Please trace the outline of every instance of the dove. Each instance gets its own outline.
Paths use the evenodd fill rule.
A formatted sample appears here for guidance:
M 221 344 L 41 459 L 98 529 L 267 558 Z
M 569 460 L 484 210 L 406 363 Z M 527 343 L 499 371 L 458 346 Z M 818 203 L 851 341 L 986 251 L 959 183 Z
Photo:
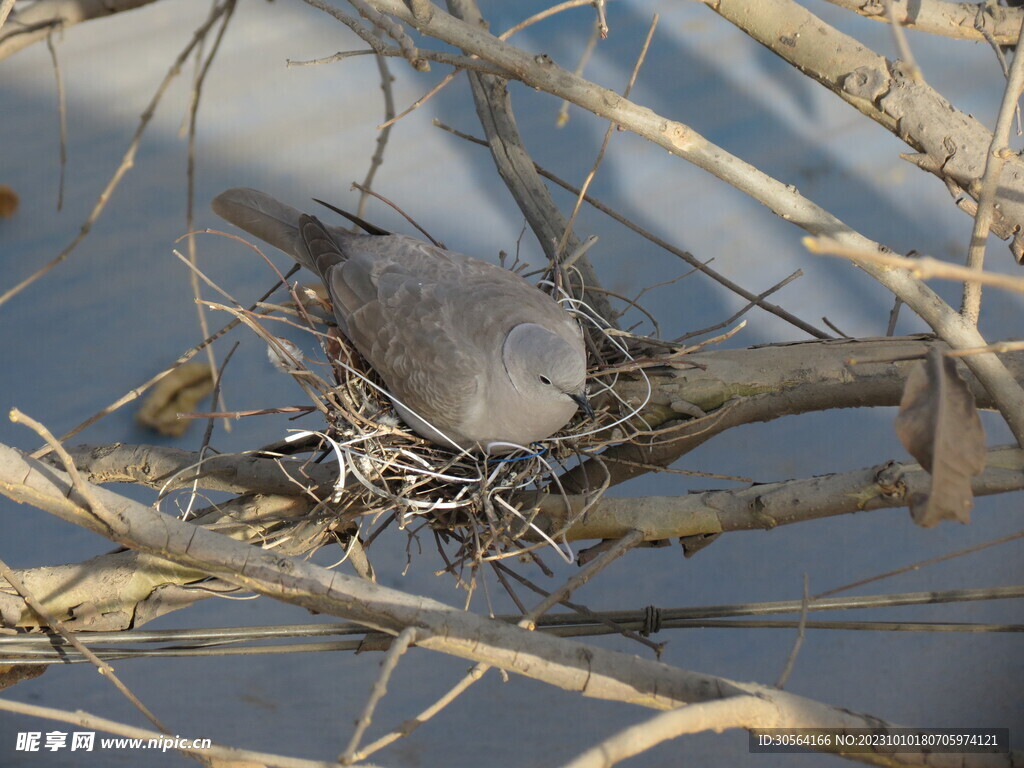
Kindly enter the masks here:
M 371 234 L 353 234 L 340 227 L 328 226 L 258 190 L 232 187 L 211 202 L 215 214 L 283 251 L 320 278 L 327 290 L 339 328 L 384 381 L 388 395 L 402 420 L 423 438 L 445 447 L 499 454 L 546 439 L 566 425 L 579 408 L 593 416 L 585 391 L 586 353 L 580 325 L 556 301 L 516 273 L 479 259 L 453 252 L 404 235 L 391 234 L 353 218 Z

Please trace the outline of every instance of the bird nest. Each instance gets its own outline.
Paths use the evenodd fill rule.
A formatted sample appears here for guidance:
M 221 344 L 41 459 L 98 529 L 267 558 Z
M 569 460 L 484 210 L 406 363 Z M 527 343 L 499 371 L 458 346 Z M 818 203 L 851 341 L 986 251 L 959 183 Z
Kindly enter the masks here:
M 537 511 L 523 501 L 532 493 L 565 494 L 558 477 L 587 457 L 594 457 L 611 442 L 622 442 L 635 432 L 639 412 L 646 402 L 631 407 L 615 395 L 616 380 L 624 374 L 645 376 L 641 366 L 631 366 L 630 336 L 615 334 L 581 302 L 562 293 L 560 303 L 579 318 L 589 340 L 588 390 L 597 407 L 594 419 L 579 412 L 563 430 L 543 441 L 497 457 L 445 448 L 423 440 L 400 421 L 380 379 L 332 323 L 329 304 L 318 289 L 295 287 L 288 306 L 264 305 L 264 310 L 314 336 L 326 359 L 307 357 L 295 344 L 272 335 L 251 316 L 241 318 L 268 343 L 271 360 L 278 369 L 292 375 L 327 421 L 324 429 L 297 431 L 287 439 L 299 452 L 321 451 L 321 460 L 332 454 L 337 462 L 337 479 L 329 498 L 323 498 L 319 514 L 327 508 L 334 519 L 348 524 L 349 539 L 368 544 L 383 530 L 393 524 L 413 534 L 429 528 L 453 573 L 468 564 L 523 555 L 550 545 L 568 562 L 574 558 L 563 533 L 605 489 L 599 481 L 588 492 L 588 503 L 559 530 L 548 530 L 536 520 Z M 455 551 L 446 553 L 442 543 L 456 543 Z

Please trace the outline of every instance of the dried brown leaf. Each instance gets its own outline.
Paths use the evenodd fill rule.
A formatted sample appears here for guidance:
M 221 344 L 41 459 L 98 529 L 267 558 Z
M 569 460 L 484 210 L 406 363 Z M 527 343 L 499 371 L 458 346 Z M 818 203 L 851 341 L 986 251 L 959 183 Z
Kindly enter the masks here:
M 0 690 L 7 688 L 29 679 L 37 677 L 46 671 L 48 665 L 0 665 Z
M 912 520 L 923 527 L 932 527 L 945 518 L 968 523 L 974 500 L 969 480 L 984 469 L 986 454 L 985 437 L 972 393 L 958 373 L 955 361 L 932 348 L 926 360 L 913 368 L 907 380 L 895 425 L 896 432 L 905 448 L 931 476 L 929 492 L 913 494 L 909 500 Z
M 178 414 L 192 412 L 199 401 L 213 390 L 213 377 L 207 364 L 191 363 L 179 367 L 159 382 L 152 390 L 136 414 L 138 423 L 156 430 L 163 434 L 173 436 L 181 436 L 191 424 L 191 419 L 178 419 Z
M 0 218 L 7 218 L 13 216 L 19 205 L 20 201 L 16 192 L 10 187 L 6 185 L 0 185 Z

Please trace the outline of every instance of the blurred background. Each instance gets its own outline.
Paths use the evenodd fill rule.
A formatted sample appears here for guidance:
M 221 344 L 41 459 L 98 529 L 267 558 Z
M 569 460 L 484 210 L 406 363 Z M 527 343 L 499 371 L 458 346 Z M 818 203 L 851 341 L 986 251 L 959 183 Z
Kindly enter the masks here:
M 608 4 L 609 38 L 599 43 L 584 76 L 612 89 L 624 88 L 655 11 L 662 16 L 631 99 L 677 121 L 800 191 L 862 233 L 893 248 L 962 261 L 972 225 L 938 181 L 898 158 L 907 147 L 698 3 L 622 1 Z M 0 308 L 0 407 L 18 407 L 60 435 L 158 372 L 201 339 L 187 270 L 171 252 L 185 229 L 187 143 L 180 132 L 194 74 L 190 63 L 161 101 L 130 169 L 90 234 L 65 262 Z M 301 68 L 285 64 L 367 47 L 346 28 L 307 4 L 241 0 L 204 88 L 198 114 L 195 228 L 231 229 L 209 211 L 208 200 L 228 186 L 253 186 L 326 218 L 310 197 L 353 208 L 384 116 L 379 74 L 372 56 Z M 70 28 L 55 41 L 67 93 L 68 158 L 63 210 L 57 212 L 59 139 L 54 72 L 43 42 L 0 62 L 0 176 L 22 199 L 17 215 L 0 221 L 4 291 L 50 260 L 75 237 L 128 146 L 140 116 L 170 65 L 209 12 L 206 2 L 177 0 Z M 904 510 L 865 513 L 759 532 L 729 534 L 686 561 L 679 546 L 631 551 L 573 598 L 596 611 L 800 599 L 804 573 L 814 593 L 1013 533 L 1020 527 L 1020 494 L 978 500 L 970 526 L 915 527 Z M 628 217 L 758 293 L 800 268 L 805 274 L 770 299 L 818 327 L 824 316 L 850 336 L 884 336 L 892 297 L 847 262 L 806 254 L 800 231 L 706 173 L 629 133 L 616 132 L 590 192 Z M 117 672 L 177 734 L 326 761 L 342 750 L 378 671 L 379 657 L 336 653 L 119 662 Z M 924 726 L 1015 726 L 1024 710 L 1021 641 L 1010 634 L 813 631 L 803 645 L 787 690 L 901 724 Z M 464 74 L 395 126 L 374 185 L 450 248 L 495 261 L 502 250 L 539 264 L 543 254 L 525 224 L 486 151 L 433 126 L 432 119 L 481 136 Z M 434 721 L 373 758 L 385 766 L 557 766 L 610 733 L 653 714 L 635 706 L 587 700 L 540 683 L 490 673 Z M 907 457 L 892 431 L 893 408 L 819 413 L 731 430 L 683 458 L 678 468 L 772 481 L 849 470 Z M 661 632 L 666 663 L 742 681 L 775 682 L 793 643 L 793 630 L 709 629 Z M 559 100 L 512 83 L 512 101 L 527 149 L 539 164 L 578 186 L 592 165 L 608 124 L 572 106 L 567 127 L 555 128 Z M 1004 80 L 988 46 L 908 34 L 926 80 L 964 111 L 992 126 Z M 627 296 L 690 271 L 688 266 L 585 205 L 575 230 L 601 238 L 589 254 L 605 287 Z M 79 561 L 113 548 L 110 542 L 41 512 L 0 499 L 0 558 L 19 569 Z M 1024 572 L 1019 540 L 876 583 L 856 593 L 954 589 L 1019 583 Z M 465 599 L 429 542 L 392 530 L 369 551 L 380 583 L 461 606 Z M 91 666 L 69 664 L 5 692 L 12 699 L 87 712 L 144 726 L 138 714 Z M 223 379 L 227 407 L 235 411 L 303 404 L 302 391 L 268 364 L 263 343 L 241 328 L 218 346 L 220 360 L 235 340 L 242 342 Z M 460 678 L 468 663 L 415 648 L 403 658 L 369 735 L 371 739 L 421 710 Z M 669 339 L 723 320 L 746 303 L 698 274 L 646 293 L 643 302 Z M 824 755 L 749 755 L 744 731 L 666 743 L 626 765 L 835 765 Z M 213 599 L 155 621 L 146 628 L 259 625 L 326 620 L 274 601 Z M 203 234 L 197 246 L 203 270 L 245 304 L 263 294 L 276 276 L 251 250 L 227 238 Z M 137 751 L 15 753 L 17 731 L 71 729 L 0 712 L 0 764 L 12 766 L 137 766 Z M 516 35 L 511 42 L 574 69 L 592 28 L 593 8 L 561 13 Z M 1020 622 L 1019 601 L 847 612 L 836 618 Z M 212 445 L 222 452 L 258 448 L 316 420 L 255 417 L 217 426 Z M 167 444 L 198 449 L 202 426 L 173 441 L 138 428 L 130 406 L 99 422 L 70 442 Z M 811 10 L 888 58 L 897 58 L 890 29 L 824 3 L 808 1 Z M 1022 299 L 991 289 L 985 293 L 982 332 L 992 341 L 1019 333 Z M 678 494 L 736 484 L 674 474 L 644 477 L 612 491 L 625 496 Z M 395 105 L 404 110 L 449 71 L 436 63 L 426 75 L 391 59 Z M 805 339 L 803 332 L 756 310 L 729 347 Z M 501 32 L 548 4 L 480 2 L 492 31 Z M 30 450 L 38 445 L 34 433 L 2 419 L 0 441 Z M 383 204 L 371 203 L 366 219 L 409 234 L 410 226 Z M 1005 245 L 992 238 L 987 267 L 1014 269 Z M 574 571 L 549 554 L 556 578 L 527 573 L 552 589 Z M 621 638 L 598 638 L 594 643 L 650 657 L 650 651 Z M 1011 442 L 998 420 L 985 415 L 989 445 Z M 181 756 L 144 754 L 147 766 L 181 764 Z M 898 333 L 926 330 L 904 309 Z M 153 496 L 137 489 L 115 488 L 147 503 Z M 315 560 L 330 565 L 341 553 L 321 551 Z M 574 199 L 552 192 L 567 215 Z M 496 611 L 512 610 L 492 588 Z M 933 286 L 954 301 L 955 285 Z

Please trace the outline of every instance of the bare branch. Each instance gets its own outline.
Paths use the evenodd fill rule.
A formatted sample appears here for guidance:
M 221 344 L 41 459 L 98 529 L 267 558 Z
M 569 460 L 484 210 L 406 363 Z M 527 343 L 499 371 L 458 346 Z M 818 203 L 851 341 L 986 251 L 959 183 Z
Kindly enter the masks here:
M 506 80 L 470 71 L 469 76 L 478 115 L 488 139 L 491 152 L 500 175 L 522 211 L 550 262 L 558 265 L 560 256 L 557 245 L 568 231 L 565 246 L 566 252 L 576 251 L 580 246 L 579 241 L 554 203 L 547 188 L 537 174 L 534 163 L 522 142 L 514 117 Z M 588 258 L 582 257 L 577 263 L 576 269 L 582 277 L 583 298 L 602 317 L 610 322 L 614 316 L 606 296 L 587 290 L 588 286 L 600 286 L 599 280 Z M 459 15 L 474 22 L 467 27 L 483 29 L 483 20 L 475 3 L 470 0 L 451 0 L 450 5 L 459 9 Z M 455 18 L 444 14 L 435 14 L 433 18 L 440 16 Z
M 68 27 L 85 21 L 135 9 L 150 3 L 155 0 L 40 0 L 11 15 L 4 26 L 3 17 L 7 14 L 0 14 L 0 61 L 37 41 L 42 40 L 56 27 Z
M 384 659 L 381 663 L 380 671 L 366 703 L 363 711 L 357 722 L 346 748 L 337 758 L 338 762 L 344 765 L 352 764 L 363 735 L 371 723 L 377 705 L 387 692 L 387 684 L 401 657 L 416 642 L 418 631 L 415 627 L 406 627 L 391 643 Z
M 389 45 L 357 20 L 321 0 L 304 0 L 309 4 L 329 14 L 347 26 L 372 47 L 370 51 L 339 52 L 331 56 L 320 59 L 307 61 L 287 61 L 288 66 L 301 66 L 333 63 L 352 56 L 372 54 L 402 58 L 407 57 L 408 51 L 397 45 Z M 506 74 L 502 69 L 475 58 L 458 56 L 441 51 L 435 51 L 414 49 L 416 61 L 426 65 L 426 59 L 457 67 L 500 75 Z
M 379 129 L 374 153 L 361 186 L 363 190 L 360 196 L 356 214 L 360 218 L 365 217 L 365 210 L 370 196 L 369 190 L 372 186 L 377 171 L 384 162 L 384 153 L 391 131 L 391 124 L 395 116 L 395 109 L 392 85 L 394 78 L 391 74 L 387 62 L 387 58 L 378 54 L 375 58 L 380 76 L 381 82 L 380 86 L 384 97 L 384 110 L 385 126 Z
M 956 205 L 973 217 L 975 200 L 979 199 L 987 149 L 994 137 L 977 119 L 961 111 L 926 83 L 913 81 L 899 62 L 891 63 L 856 39 L 843 34 L 793 0 L 705 0 L 710 8 L 805 74 L 819 82 L 913 148 L 916 154 L 903 157 L 943 180 L 955 193 Z M 1017 255 L 1024 249 L 1020 234 L 1024 223 L 1024 161 L 1016 157 L 1007 162 L 1000 186 L 999 208 L 991 230 L 1002 239 L 1015 237 L 1010 249 Z M 877 3 L 878 11 L 884 15 L 884 4 Z M 972 5 L 971 20 L 978 7 Z M 1021 9 L 1014 9 L 1018 19 Z
M 568 540 L 618 537 L 638 528 L 648 541 L 741 530 L 764 530 L 808 520 L 873 510 L 906 507 L 912 494 L 923 492 L 930 486 L 930 476 L 917 464 L 891 461 L 881 465 L 853 471 L 784 482 L 760 484 L 734 491 L 718 490 L 673 497 L 614 498 L 605 496 L 595 502 L 586 495 L 569 496 L 541 494 L 523 494 L 523 503 L 542 510 L 533 523 L 546 532 L 562 530 L 569 522 L 576 520 L 565 534 Z M 1017 448 L 998 448 L 989 451 L 985 470 L 971 481 L 972 492 L 979 496 L 1024 489 L 1024 451 Z M 579 514 L 587 503 L 592 504 L 584 517 Z M 530 532 L 524 537 L 536 540 L 537 535 Z
M 59 157 L 59 164 L 60 168 L 58 186 L 57 212 L 61 211 L 63 207 L 65 180 L 67 165 L 67 118 L 66 97 L 63 77 L 51 29 L 50 33 L 46 37 L 46 43 L 54 69 L 57 100 L 60 152 Z
M 904 257 L 885 252 L 858 250 L 845 247 L 826 237 L 815 238 L 805 237 L 802 242 L 809 251 L 815 253 L 841 256 L 853 260 L 868 261 L 882 265 L 905 269 L 916 278 L 924 279 L 937 278 L 995 286 L 1020 293 L 1024 293 L 1024 278 L 996 272 L 988 272 L 976 267 L 965 267 L 928 256 Z
M 19 572 L 29 590 L 43 596 L 47 610 L 74 631 L 118 631 L 141 626 L 154 619 L 214 595 L 238 591 L 232 584 L 211 578 L 200 570 L 175 564 L 156 556 L 129 550 L 103 554 L 80 563 L 27 569 Z M 221 534 L 259 545 L 273 545 L 278 553 L 306 555 L 324 541 L 324 523 L 310 523 L 314 503 L 308 499 L 294 496 L 262 495 L 240 497 L 193 514 L 192 523 L 215 528 Z M 5 626 L 33 630 L 46 625 L 19 597 L 0 589 L 0 618 Z
M 890 23 L 896 46 L 908 74 L 916 82 L 923 82 L 923 76 L 915 60 L 903 29 L 903 22 L 897 18 L 896 4 L 895 0 L 883 0 L 885 6 L 887 19 Z
M 91 212 L 81 226 L 79 233 L 56 257 L 17 284 L 0 295 L 0 306 L 65 260 L 89 233 L 105 208 L 111 196 L 124 176 L 134 166 L 134 159 L 143 135 L 167 89 L 180 72 L 182 66 L 196 46 L 202 41 L 214 24 L 227 10 L 227 4 L 214 5 L 206 20 L 197 28 L 192 37 L 174 61 L 143 112 L 138 125 L 119 165 L 100 194 Z
M 647 444 L 640 441 L 613 446 L 600 455 L 613 486 L 652 470 L 651 465 L 666 466 L 703 443 L 736 425 L 771 420 L 786 415 L 833 408 L 898 405 L 911 359 L 919 359 L 937 341 L 919 337 L 786 343 L 745 350 L 716 350 L 686 356 L 696 367 L 682 371 L 647 370 L 656 396 L 653 404 L 640 415 L 653 427 L 684 419 L 670 435 L 652 436 Z M 561 481 L 569 492 L 581 493 L 589 488 L 589 461 L 563 475 Z M 626 401 L 641 402 L 647 389 L 641 382 L 622 381 L 616 393 Z M 967 379 L 980 408 L 993 408 L 993 399 L 975 378 Z M 1013 353 L 1002 356 L 1018 381 L 1024 382 L 1024 355 Z M 694 404 L 708 415 L 693 421 L 686 404 Z
M 803 573 L 803 591 L 800 614 L 797 630 L 797 634 L 785 665 L 776 683 L 776 687 L 780 689 L 784 688 L 795 666 L 796 659 L 805 639 L 808 609 L 810 600 L 808 575 Z
M 337 478 L 333 467 L 286 457 L 276 458 L 261 458 L 246 454 L 222 454 L 204 457 L 201 472 L 197 478 L 191 471 L 199 460 L 199 453 L 165 446 L 118 444 L 106 446 L 79 445 L 67 449 L 75 464 L 94 483 L 134 483 L 157 489 L 164 493 L 187 487 L 195 483 L 201 488 L 232 493 L 253 493 L 301 495 L 331 488 Z
M 0 28 L 1 30 L 10 13 L 13 8 L 15 0 L 3 0 L 0 3 Z
M 974 24 L 979 11 L 984 12 L 985 27 L 997 43 L 1008 45 L 1015 43 L 1024 17 L 1020 8 L 1011 8 L 993 4 L 981 4 L 970 2 L 948 2 L 944 0 L 892 0 L 897 21 L 906 28 L 937 35 L 979 42 L 986 39 Z M 880 0 L 828 0 L 833 4 L 855 12 L 869 19 L 885 22 L 889 22 L 884 3 Z
M 619 762 L 648 750 L 665 741 L 689 734 L 712 730 L 716 733 L 733 728 L 777 727 L 781 721 L 781 713 L 773 702 L 754 696 L 736 696 L 717 701 L 695 704 L 665 712 L 616 733 L 564 765 L 564 768 L 607 768 Z
M 364 0 L 348 0 L 361 15 L 398 43 L 403 57 L 407 59 L 412 67 L 418 71 L 425 72 L 430 70 L 429 64 L 420 56 L 415 46 L 402 27 L 386 16 Z M 421 18 L 429 18 L 430 14 L 426 11 L 422 3 L 412 10 Z
M 553 637 L 476 616 L 427 598 L 416 597 L 300 560 L 261 550 L 194 525 L 169 518 L 135 502 L 96 487 L 105 524 L 119 543 L 196 568 L 248 589 L 322 613 L 339 616 L 396 636 L 408 626 L 425 632 L 418 646 L 495 666 L 592 697 L 624 701 L 654 708 L 671 709 L 686 703 L 717 700 L 748 693 L 770 701 L 780 710 L 780 723 L 796 727 L 825 727 L 839 731 L 869 727 L 880 733 L 893 726 L 877 718 L 826 705 L 765 686 L 732 681 L 561 638 Z M 0 447 L 0 491 L 16 501 L 32 503 L 66 520 L 100 532 L 100 524 L 65 496 L 71 487 L 66 476 L 7 447 Z M 858 758 L 879 765 L 921 764 L 923 753 L 865 753 Z M 1017 754 L 985 755 L 991 765 L 1011 766 Z
M 999 189 L 999 184 L 1005 162 L 1008 158 L 1017 157 L 1008 146 L 1011 127 L 1024 84 L 1024 56 L 1014 55 L 992 138 L 985 159 L 985 168 L 981 183 L 981 189 L 966 262 L 967 267 L 976 270 L 981 270 L 984 265 L 986 243 L 995 213 L 995 207 Z M 977 327 L 981 306 L 981 284 L 976 282 L 968 282 L 964 286 L 961 311 L 966 321 Z M 1018 51 L 1024 39 L 1024 22 L 1022 22 L 1018 43 Z
M 81 710 L 69 711 L 8 700 L 0 698 L 0 710 L 67 723 L 83 728 L 88 728 L 138 739 L 148 742 L 153 739 L 159 745 L 171 740 L 164 734 L 93 715 Z M 179 748 L 182 752 L 190 754 L 201 760 L 217 759 L 219 765 L 258 765 L 276 768 L 337 768 L 337 762 L 326 762 L 216 745 L 199 747 Z M 359 768 L 376 768 L 370 764 L 364 764 Z

